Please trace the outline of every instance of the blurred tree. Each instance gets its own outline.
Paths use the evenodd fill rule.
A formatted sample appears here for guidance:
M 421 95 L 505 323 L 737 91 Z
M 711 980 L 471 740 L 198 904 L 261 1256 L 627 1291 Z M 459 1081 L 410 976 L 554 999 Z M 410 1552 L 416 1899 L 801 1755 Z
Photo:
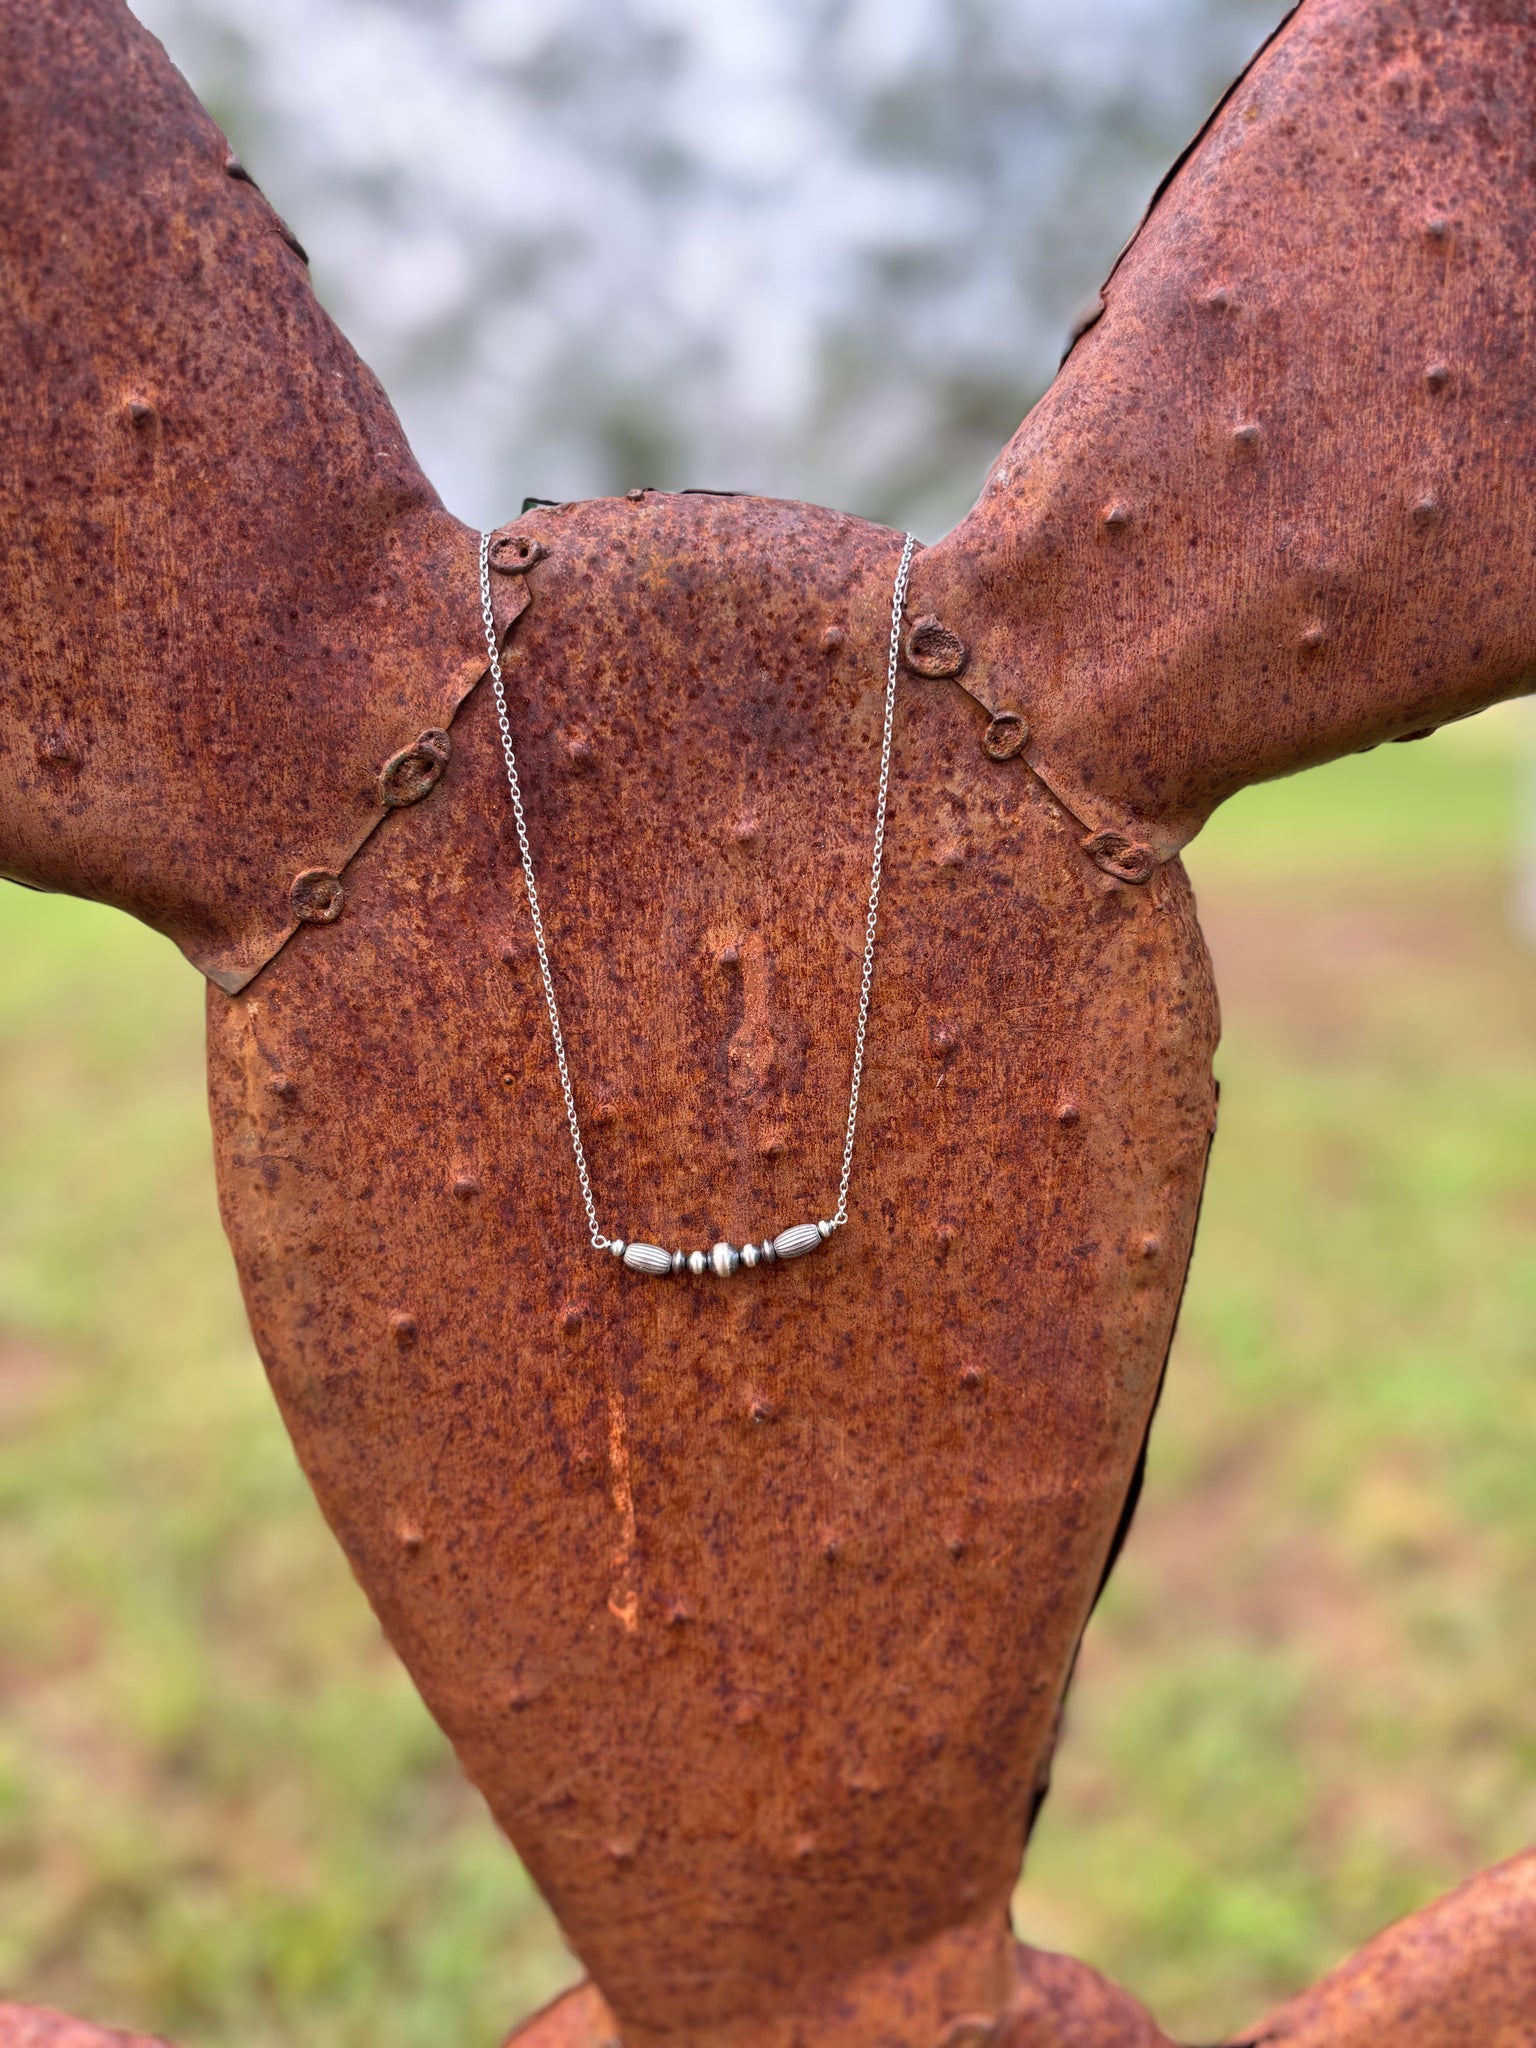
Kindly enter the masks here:
M 139 0 L 138 13 L 162 39 L 311 252 L 321 295 L 390 389 L 425 466 L 454 510 L 477 523 L 505 518 L 524 494 L 582 496 L 642 483 L 740 488 L 818 499 L 937 535 L 967 508 L 989 461 L 1050 377 L 1075 312 L 1089 300 L 1166 164 L 1283 9 L 1275 0 L 847 0 L 565 0 L 537 11 L 485 0 Z

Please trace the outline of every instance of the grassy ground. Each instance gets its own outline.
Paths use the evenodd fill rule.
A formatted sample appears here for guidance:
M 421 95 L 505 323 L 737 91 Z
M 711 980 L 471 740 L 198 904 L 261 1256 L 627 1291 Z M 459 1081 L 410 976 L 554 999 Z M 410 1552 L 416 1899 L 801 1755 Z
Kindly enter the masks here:
M 1532 1628 L 1536 1421 L 1536 967 L 1504 922 L 1516 763 L 1504 726 L 1486 724 L 1249 795 L 1215 826 L 1192 858 L 1224 993 L 1223 1120 L 1200 1245 L 1139 1525 L 1087 1645 L 1055 1789 L 1017 1905 L 1021 1932 L 1084 1954 L 1142 1992 L 1172 2031 L 1209 2039 L 1303 1982 L 1389 1918 L 1536 1835 L 1536 1632 Z M 298 1478 L 251 1353 L 214 1210 L 201 1092 L 200 989 L 164 943 L 108 913 L 0 888 L 0 1937 L 0 1990 L 171 2033 L 193 2048 L 474 2048 L 570 1976 L 556 1933 L 393 1664 Z

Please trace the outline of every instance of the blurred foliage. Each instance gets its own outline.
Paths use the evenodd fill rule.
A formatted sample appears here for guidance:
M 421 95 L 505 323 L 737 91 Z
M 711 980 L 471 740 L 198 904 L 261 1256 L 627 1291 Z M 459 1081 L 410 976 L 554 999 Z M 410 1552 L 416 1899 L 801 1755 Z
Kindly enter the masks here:
M 1077 1950 L 1148 1997 L 1174 2032 L 1208 2040 L 1300 1985 L 1385 1921 L 1536 1835 L 1536 1632 L 1532 1628 L 1536 1160 L 1536 972 L 1498 916 L 1518 760 L 1494 718 L 1416 748 L 1392 748 L 1244 796 L 1191 853 L 1226 1003 L 1223 1117 L 1199 1248 L 1139 1522 L 1085 1649 L 1056 1780 L 1017 1909 L 1026 1936 Z M 0 1815 L 0 1991 L 168 2032 L 191 2048 L 489 2046 L 574 1971 L 555 1930 L 385 1648 L 299 1477 L 252 1354 L 215 1215 L 202 1096 L 198 986 L 165 942 L 98 908 L 0 889 Z
M 390 390 L 424 465 L 455 512 L 482 525 L 509 517 L 525 494 L 579 498 L 640 484 L 746 489 L 825 502 L 937 536 L 966 510 L 989 463 L 1052 374 L 1074 316 L 1093 295 L 1166 166 L 1285 7 L 1277 0 L 853 0 L 559 0 L 537 9 L 484 0 L 136 0 L 311 254 L 319 293 Z

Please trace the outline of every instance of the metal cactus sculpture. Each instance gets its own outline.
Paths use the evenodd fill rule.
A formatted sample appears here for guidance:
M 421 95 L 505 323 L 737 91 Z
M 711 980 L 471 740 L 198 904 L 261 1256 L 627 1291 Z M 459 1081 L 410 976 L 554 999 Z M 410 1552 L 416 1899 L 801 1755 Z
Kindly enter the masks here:
M 1162 2039 L 1140 2007 L 1079 1965 L 1016 1946 L 1006 1916 L 1080 1635 L 1128 1521 L 1188 1258 L 1213 1115 L 1214 996 L 1178 848 L 1243 784 L 1434 725 L 1530 687 L 1536 671 L 1535 35 L 1513 0 L 1304 0 L 1162 191 L 1055 384 L 998 460 L 974 513 L 911 567 L 879 952 L 849 1225 L 813 1258 L 722 1278 L 652 1280 L 590 1250 L 569 1155 L 480 635 L 476 538 L 440 507 L 375 382 L 314 303 L 300 252 L 153 41 L 115 0 L 4 1 L 0 237 L 5 263 L 0 865 L 15 880 L 113 902 L 171 936 L 208 977 L 212 1106 L 223 1211 L 258 1343 L 306 1473 L 387 1633 L 592 1975 L 515 2038 L 536 2048 L 1130 2048 Z M 809 505 L 649 492 L 532 512 L 497 536 L 494 616 L 593 1183 L 612 1227 L 668 1224 L 697 1244 L 823 1213 L 838 1172 L 898 535 Z M 1242 2038 L 1304 2047 L 1536 2043 L 1536 1857 L 1479 1876 Z M 112 2037 L 40 2012 L 0 2008 L 0 2044 L 80 2048 Z

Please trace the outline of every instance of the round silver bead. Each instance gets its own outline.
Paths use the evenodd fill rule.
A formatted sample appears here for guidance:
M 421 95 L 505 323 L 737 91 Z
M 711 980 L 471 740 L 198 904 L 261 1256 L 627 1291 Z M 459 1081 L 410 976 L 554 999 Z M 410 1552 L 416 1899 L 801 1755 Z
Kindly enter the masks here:
M 608 1249 L 615 1258 L 622 1259 L 627 1248 L 626 1243 L 621 1237 L 609 1240 Z
M 773 1241 L 765 1239 L 759 1247 L 759 1257 L 764 1264 L 770 1264 L 774 1262 L 776 1257 Z
M 674 1275 L 680 1275 L 687 1267 L 687 1255 L 679 1249 L 672 1252 L 671 1259 L 671 1270 Z
M 702 1276 L 709 1270 L 710 1264 L 708 1255 L 701 1250 L 696 1250 L 688 1256 L 687 1264 L 689 1272 L 695 1276 Z
M 778 1233 L 773 1242 L 775 1253 L 780 1260 L 790 1260 L 804 1256 L 819 1247 L 822 1241 L 822 1235 L 816 1223 L 803 1223 L 786 1229 Z
M 741 1250 L 740 1257 L 742 1265 L 750 1270 L 756 1267 L 760 1261 L 761 1253 L 755 1244 L 748 1242 Z
M 630 1270 L 655 1276 L 670 1275 L 672 1268 L 671 1255 L 661 1247 L 639 1242 L 630 1242 L 624 1251 L 622 1263 Z
M 740 1263 L 739 1255 L 735 1248 L 724 1240 L 713 1245 L 710 1255 L 710 1263 L 714 1273 L 719 1277 L 729 1277 L 736 1272 Z
M 830 1220 L 823 1219 L 818 1221 L 816 1227 L 823 1241 L 828 1240 L 832 1234 L 835 1226 Z

